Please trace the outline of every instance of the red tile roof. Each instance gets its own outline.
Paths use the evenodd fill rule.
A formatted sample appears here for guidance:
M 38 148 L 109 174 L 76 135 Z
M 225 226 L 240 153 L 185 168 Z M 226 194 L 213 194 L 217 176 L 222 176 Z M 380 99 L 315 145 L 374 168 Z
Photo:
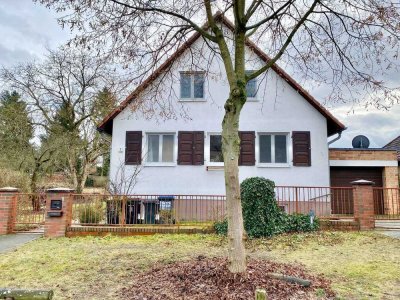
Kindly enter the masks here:
M 201 36 L 200 33 L 196 32 L 173 54 L 158 68 L 141 84 L 114 110 L 104 118 L 102 122 L 98 126 L 98 130 L 111 134 L 112 134 L 112 127 L 113 119 L 124 109 L 145 89 L 161 74 L 168 69 L 168 67 L 194 43 Z M 301 95 L 306 100 L 327 119 L 327 126 L 328 136 L 338 133 L 346 129 L 346 127 L 337 119 L 313 97 L 290 76 L 275 63 L 271 68 Z M 254 51 L 264 62 L 270 62 L 270 57 L 264 52 L 254 43 L 248 39 L 246 39 L 246 45 Z M 217 14 L 215 19 L 219 21 L 232 30 L 234 29 L 234 25 L 224 16 L 221 14 Z M 203 27 L 205 29 L 209 28 L 207 22 Z

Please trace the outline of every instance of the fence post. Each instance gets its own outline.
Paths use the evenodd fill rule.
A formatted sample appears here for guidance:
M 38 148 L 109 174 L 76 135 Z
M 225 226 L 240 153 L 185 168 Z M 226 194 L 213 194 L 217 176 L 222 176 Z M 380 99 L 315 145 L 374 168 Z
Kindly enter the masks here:
M 45 237 L 65 237 L 67 228 L 71 225 L 72 219 L 73 189 L 65 188 L 54 188 L 47 190 L 46 199 L 46 204 L 45 229 L 44 233 Z M 51 206 L 52 202 L 56 201 L 61 199 L 61 210 Z
M 296 213 L 299 213 L 299 209 L 298 196 L 298 187 L 295 187 L 295 205 Z
M 16 208 L 17 210 L 16 201 L 17 193 L 19 192 L 19 188 L 9 187 L 0 188 L 0 235 L 5 234 L 9 234 L 14 232 L 15 221 L 16 217 Z
M 375 218 L 374 205 L 373 188 L 374 182 L 365 180 L 358 180 L 350 183 L 353 185 L 354 215 L 355 221 L 359 223 L 360 230 L 371 230 L 375 228 Z

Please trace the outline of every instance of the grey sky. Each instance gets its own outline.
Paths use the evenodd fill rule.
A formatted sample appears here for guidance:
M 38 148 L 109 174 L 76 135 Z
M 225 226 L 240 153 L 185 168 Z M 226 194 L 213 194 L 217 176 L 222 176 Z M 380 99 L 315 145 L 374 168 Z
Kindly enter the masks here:
M 30 0 L 0 0 L 0 65 L 11 66 L 16 63 L 34 59 L 40 59 L 46 51 L 46 47 L 54 48 L 66 42 L 71 36 L 68 29 L 62 30 L 56 20 L 57 14 L 53 11 L 34 3 Z M 361 107 L 356 107 L 350 112 L 351 105 L 329 105 L 332 113 L 349 128 L 343 134 L 342 139 L 332 145 L 335 147 L 351 147 L 351 140 L 355 135 L 363 134 L 369 137 L 371 141 L 371 147 L 381 147 L 396 137 L 400 135 L 400 105 L 396 105 L 389 111 L 379 111 L 374 109 L 366 110 Z M 323 87 L 318 89 L 309 91 L 318 99 L 324 99 L 322 91 L 327 89 Z M 397 82 L 400 84 L 400 77 Z

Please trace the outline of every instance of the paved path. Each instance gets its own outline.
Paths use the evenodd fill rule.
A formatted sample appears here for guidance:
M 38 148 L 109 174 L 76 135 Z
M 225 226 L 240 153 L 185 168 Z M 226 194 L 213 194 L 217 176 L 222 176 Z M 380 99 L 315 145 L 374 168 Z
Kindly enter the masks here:
M 13 250 L 22 245 L 26 243 L 34 240 L 41 237 L 43 235 L 39 234 L 10 234 L 8 235 L 0 235 L 0 253 L 4 253 Z
M 400 239 L 400 230 L 394 230 L 390 231 L 382 231 L 381 233 L 390 237 Z

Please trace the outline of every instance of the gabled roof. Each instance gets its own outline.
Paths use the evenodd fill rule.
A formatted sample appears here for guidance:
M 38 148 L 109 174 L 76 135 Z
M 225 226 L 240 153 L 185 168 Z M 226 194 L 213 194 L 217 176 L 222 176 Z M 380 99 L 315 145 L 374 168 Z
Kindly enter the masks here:
M 398 136 L 390 142 L 381 148 L 391 150 L 396 150 L 397 152 L 397 157 L 400 162 L 400 136 Z
M 98 130 L 112 135 L 112 129 L 113 119 L 123 110 L 142 92 L 161 74 L 169 68 L 171 64 L 185 52 L 197 39 L 201 37 L 200 33 L 196 32 L 174 53 L 129 95 L 120 105 L 104 118 L 102 122 L 98 126 Z M 301 95 L 306 100 L 327 119 L 327 128 L 328 136 L 341 132 L 347 128 L 337 119 L 313 97 L 290 76 L 275 63 L 271 68 Z M 253 50 L 263 61 L 267 63 L 270 61 L 270 57 L 264 52 L 254 43 L 248 39 L 245 40 L 246 46 Z M 221 14 L 217 14 L 215 18 L 230 29 L 233 30 L 234 26 L 226 17 Z M 203 25 L 203 29 L 208 29 L 209 27 L 207 23 Z

